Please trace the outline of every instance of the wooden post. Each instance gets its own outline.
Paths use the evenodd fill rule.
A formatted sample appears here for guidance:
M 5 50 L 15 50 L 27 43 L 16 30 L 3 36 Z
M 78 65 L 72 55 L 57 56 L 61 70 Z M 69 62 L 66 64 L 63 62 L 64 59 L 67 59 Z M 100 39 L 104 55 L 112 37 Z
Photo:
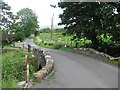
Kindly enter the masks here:
M 25 56 L 26 61 L 25 59 L 26 67 L 26 85 L 29 81 L 29 64 L 28 55 Z
M 29 44 L 28 46 L 28 52 L 32 51 L 31 50 L 31 46 Z
M 24 50 L 24 43 L 23 45 L 23 52 Z
M 23 50 L 24 48 L 24 43 L 23 45 Z

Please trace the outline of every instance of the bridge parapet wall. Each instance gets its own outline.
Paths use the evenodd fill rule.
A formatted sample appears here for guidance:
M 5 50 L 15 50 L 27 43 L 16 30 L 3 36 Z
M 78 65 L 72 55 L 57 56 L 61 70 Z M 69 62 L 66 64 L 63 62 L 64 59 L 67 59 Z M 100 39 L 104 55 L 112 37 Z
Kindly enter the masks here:
M 102 60 L 106 61 L 106 62 L 110 60 L 116 60 L 116 61 L 120 60 L 120 57 L 113 57 L 109 55 L 102 52 L 100 52 L 94 49 L 90 48 L 77 48 L 76 50 L 76 47 L 74 52 L 85 55 L 96 58 Z
M 39 66 L 37 66 L 39 70 L 39 72 L 38 70 L 35 74 L 34 72 L 34 76 L 38 79 L 36 80 L 41 80 L 45 79 L 45 77 L 49 75 L 52 71 L 54 67 L 54 62 L 48 51 L 47 51 L 43 49 L 39 49 L 33 48 L 33 50 L 32 50 L 37 59 L 37 65 Z

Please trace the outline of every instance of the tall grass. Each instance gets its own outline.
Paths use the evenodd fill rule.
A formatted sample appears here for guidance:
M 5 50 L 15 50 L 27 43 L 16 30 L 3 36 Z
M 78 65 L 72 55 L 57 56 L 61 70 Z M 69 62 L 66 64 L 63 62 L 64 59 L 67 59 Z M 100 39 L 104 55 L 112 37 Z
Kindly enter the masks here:
M 2 88 L 17 88 L 17 86 L 18 88 L 17 83 L 21 81 L 25 81 L 26 70 L 25 59 L 25 55 L 28 55 L 29 56 L 29 60 L 33 60 L 31 58 L 32 54 L 27 52 L 27 51 L 24 50 L 24 52 L 22 49 L 18 49 L 16 50 L 11 50 L 7 52 L 2 54 Z M 34 80 L 33 74 L 36 70 L 36 69 L 30 62 L 30 79 L 33 80 Z

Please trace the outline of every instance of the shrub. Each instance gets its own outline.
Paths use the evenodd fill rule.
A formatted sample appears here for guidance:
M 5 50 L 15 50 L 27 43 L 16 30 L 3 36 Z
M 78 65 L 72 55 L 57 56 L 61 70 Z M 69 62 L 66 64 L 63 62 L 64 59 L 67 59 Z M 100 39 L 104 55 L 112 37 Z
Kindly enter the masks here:
M 46 41 L 43 42 L 45 46 L 46 45 L 49 43 Z
M 35 31 L 34 35 L 36 36 L 40 33 L 38 31 Z
M 62 46 L 62 44 L 58 43 L 60 44 L 54 44 L 54 48 L 56 49 L 60 49 Z
M 24 33 L 19 31 L 20 32 L 16 32 L 15 36 L 15 40 L 18 41 L 23 41 L 25 37 L 25 34 Z
M 47 45 L 46 41 L 44 44 L 45 45 Z
M 37 38 L 34 38 L 34 43 L 38 45 L 40 45 L 42 41 L 41 40 L 39 37 L 35 37 Z
M 53 45 L 53 43 L 48 43 L 49 46 Z
M 71 39 L 72 42 L 74 39 Z
M 66 33 L 62 33 L 63 36 L 66 36 Z
M 73 35 L 73 39 L 76 39 L 78 37 L 74 36 Z
M 43 43 L 44 43 L 43 39 L 42 42 Z

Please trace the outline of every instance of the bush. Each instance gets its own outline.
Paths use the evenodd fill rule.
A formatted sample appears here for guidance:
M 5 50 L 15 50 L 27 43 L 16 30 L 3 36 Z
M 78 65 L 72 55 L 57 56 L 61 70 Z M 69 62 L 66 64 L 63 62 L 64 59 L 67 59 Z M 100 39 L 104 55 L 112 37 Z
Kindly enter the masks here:
M 46 41 L 44 44 L 45 45 L 47 45 Z
M 49 43 L 46 41 L 43 42 L 45 46 L 46 45 Z
M 73 39 L 76 39 L 78 37 L 74 36 L 73 35 Z
M 66 33 L 62 33 L 63 36 L 66 36 Z
M 38 45 L 40 45 L 42 41 L 41 40 L 39 37 L 35 37 L 34 39 L 34 43 Z
M 35 31 L 34 35 L 36 36 L 40 33 L 38 31 Z
M 58 43 L 60 44 L 54 44 L 54 48 L 57 49 L 58 49 L 62 48 L 62 44 Z
M 44 43 L 43 39 L 41 42 Z
M 16 32 L 15 36 L 15 40 L 18 41 L 23 41 L 25 37 L 25 34 L 24 33 L 19 31 L 20 32 Z
M 109 47 L 106 47 L 107 51 L 107 55 L 108 54 L 114 57 L 119 57 L 120 55 L 120 48 L 119 50 L 120 46 L 119 47 L 115 46 L 111 47 L 113 46 Z
M 53 43 L 48 43 L 49 46 L 53 45 Z

